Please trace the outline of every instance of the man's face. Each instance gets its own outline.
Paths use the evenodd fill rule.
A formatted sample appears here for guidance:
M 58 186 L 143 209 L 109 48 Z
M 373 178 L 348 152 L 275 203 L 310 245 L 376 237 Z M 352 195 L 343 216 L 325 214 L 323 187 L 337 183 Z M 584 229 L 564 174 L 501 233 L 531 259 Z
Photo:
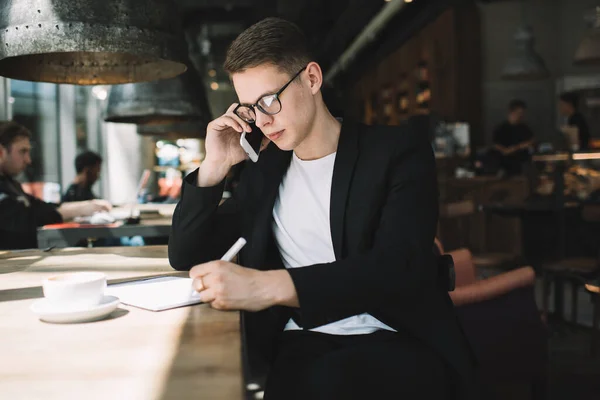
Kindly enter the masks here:
M 290 84 L 279 97 L 281 104 L 281 111 L 274 115 L 266 115 L 255 107 L 256 121 L 256 126 L 272 141 L 282 150 L 293 150 L 304 140 L 309 133 L 314 122 L 316 110 L 315 95 L 319 89 L 309 78 L 306 68 Z M 276 93 L 293 77 L 271 64 L 265 64 L 233 74 L 232 79 L 240 104 L 254 104 L 264 95 Z
M 522 108 L 518 108 L 508 113 L 509 114 L 508 119 L 511 124 L 518 124 L 523 122 L 525 117 L 525 110 Z
M 88 183 L 88 185 L 92 185 L 100 178 L 101 164 L 99 163 L 95 165 L 90 167 L 86 167 L 85 169 L 86 179 Z
M 30 154 L 31 148 L 30 140 L 28 138 L 18 137 L 12 144 L 9 149 L 1 145 L 0 146 L 0 171 L 5 175 L 13 177 L 19 174 L 25 170 L 27 166 L 31 164 L 31 158 Z

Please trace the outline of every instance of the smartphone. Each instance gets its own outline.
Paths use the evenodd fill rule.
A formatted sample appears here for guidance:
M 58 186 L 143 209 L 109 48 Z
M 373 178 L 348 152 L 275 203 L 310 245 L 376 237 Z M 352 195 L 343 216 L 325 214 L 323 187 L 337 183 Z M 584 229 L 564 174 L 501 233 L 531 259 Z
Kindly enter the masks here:
M 261 130 L 254 125 L 256 124 L 250 124 L 251 128 L 251 132 L 243 132 L 240 138 L 240 144 L 241 146 L 252 161 L 256 163 L 258 160 L 263 137 L 264 136 Z

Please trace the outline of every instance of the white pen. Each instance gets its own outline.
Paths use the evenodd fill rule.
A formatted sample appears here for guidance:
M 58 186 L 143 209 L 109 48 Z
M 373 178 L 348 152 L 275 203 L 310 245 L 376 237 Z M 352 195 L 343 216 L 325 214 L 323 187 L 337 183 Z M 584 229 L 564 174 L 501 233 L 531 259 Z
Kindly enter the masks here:
M 248 242 L 242 237 L 240 237 L 223 256 L 222 256 L 220 260 L 230 262 L 239 252 L 245 245 Z M 196 297 L 199 293 L 194 289 L 192 284 L 192 291 L 191 295 Z
M 242 237 L 240 237 L 233 245 L 223 256 L 220 261 L 225 261 L 230 262 L 238 253 L 245 245 L 248 242 Z

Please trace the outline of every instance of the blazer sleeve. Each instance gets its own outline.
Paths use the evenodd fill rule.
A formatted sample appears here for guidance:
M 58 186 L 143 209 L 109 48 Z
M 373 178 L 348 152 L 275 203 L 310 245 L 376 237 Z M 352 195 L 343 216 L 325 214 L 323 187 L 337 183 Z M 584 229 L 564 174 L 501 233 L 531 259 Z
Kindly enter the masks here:
M 373 234 L 373 244 L 370 250 L 331 263 L 314 265 L 288 270 L 296 289 L 299 301 L 303 327 L 309 329 L 355 315 L 406 302 L 417 301 L 418 297 L 435 289 L 437 273 L 431 248 L 435 236 L 438 214 L 438 197 L 435 162 L 431 147 L 426 138 L 411 134 L 410 144 L 398 149 L 390 166 L 388 186 L 379 223 Z
M 195 265 L 220 258 L 240 235 L 240 227 L 238 203 L 233 199 L 229 199 L 219 206 L 224 189 L 225 181 L 213 187 L 196 187 L 198 169 L 187 176 L 183 181 L 180 200 L 175 209 L 173 217 L 168 247 L 169 261 L 172 267 L 178 270 L 188 270 Z
M 58 213 L 56 205 L 50 203 L 46 203 L 30 195 L 26 195 L 28 206 L 24 203 L 3 193 L 0 193 L 0 249 L 12 249 L 37 248 L 37 228 L 46 225 L 62 222 L 62 216 Z

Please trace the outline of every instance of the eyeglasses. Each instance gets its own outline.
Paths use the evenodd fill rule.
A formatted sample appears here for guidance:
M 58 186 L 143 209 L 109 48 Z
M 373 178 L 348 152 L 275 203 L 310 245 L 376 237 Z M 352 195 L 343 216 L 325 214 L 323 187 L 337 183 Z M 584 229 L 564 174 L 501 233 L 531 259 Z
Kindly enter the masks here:
M 254 123 L 256 120 L 256 115 L 255 108 L 267 115 L 274 115 L 280 112 L 282 108 L 280 97 L 284 90 L 305 70 L 307 66 L 305 66 L 292 77 L 280 90 L 273 94 L 266 95 L 262 97 L 254 104 L 240 104 L 234 109 L 234 113 L 243 120 L 249 123 Z

